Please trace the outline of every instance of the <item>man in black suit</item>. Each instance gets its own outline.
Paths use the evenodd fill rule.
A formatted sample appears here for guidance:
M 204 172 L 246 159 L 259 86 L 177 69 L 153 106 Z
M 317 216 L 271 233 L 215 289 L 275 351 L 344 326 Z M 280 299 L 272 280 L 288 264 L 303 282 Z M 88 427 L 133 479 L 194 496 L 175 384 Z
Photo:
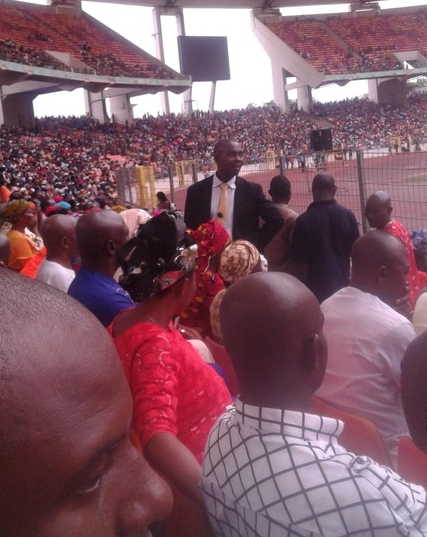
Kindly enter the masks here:
M 267 244 L 283 224 L 283 218 L 273 203 L 266 198 L 260 185 L 248 181 L 237 175 L 243 163 L 243 151 L 239 143 L 231 140 L 221 140 L 214 146 L 214 159 L 218 168 L 215 174 L 189 187 L 187 193 L 185 208 L 185 222 L 190 229 L 195 229 L 203 223 L 213 219 L 218 219 L 228 231 L 233 240 L 242 239 L 248 240 L 261 249 Z M 260 228 L 260 217 L 264 223 Z

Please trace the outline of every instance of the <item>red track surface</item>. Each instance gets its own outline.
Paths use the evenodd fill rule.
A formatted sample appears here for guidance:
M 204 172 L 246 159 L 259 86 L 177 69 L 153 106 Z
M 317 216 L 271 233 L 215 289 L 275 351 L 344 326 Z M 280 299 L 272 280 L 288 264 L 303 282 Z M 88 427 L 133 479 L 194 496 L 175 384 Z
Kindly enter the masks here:
M 413 181 L 413 177 L 427 176 L 427 153 L 415 153 L 390 155 L 364 159 L 365 192 L 367 197 L 376 190 L 386 190 L 391 196 L 394 209 L 393 213 L 395 217 L 401 221 L 409 231 L 419 230 L 427 228 L 427 181 Z M 360 224 L 362 223 L 361 210 L 361 203 L 359 190 L 356 159 L 349 161 L 337 161 L 327 164 L 326 171 L 333 174 L 338 187 L 336 198 L 339 203 L 348 207 L 354 211 Z M 303 173 L 298 168 L 285 170 L 285 175 L 291 180 L 293 196 L 290 205 L 299 213 L 303 212 L 312 200 L 310 189 L 311 182 L 317 170 L 310 170 Z M 244 178 L 262 185 L 265 193 L 267 193 L 270 180 L 280 170 L 271 170 L 263 172 L 244 174 Z M 179 208 L 183 208 L 185 203 L 186 188 L 175 190 L 175 200 Z

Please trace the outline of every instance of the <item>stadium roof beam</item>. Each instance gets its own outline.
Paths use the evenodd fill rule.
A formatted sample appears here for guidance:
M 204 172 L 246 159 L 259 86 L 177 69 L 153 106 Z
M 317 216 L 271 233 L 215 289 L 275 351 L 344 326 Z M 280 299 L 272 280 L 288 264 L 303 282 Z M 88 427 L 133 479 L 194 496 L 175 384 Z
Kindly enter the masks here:
M 155 93 L 162 91 L 170 91 L 177 94 L 182 93 L 192 84 L 190 78 L 164 79 L 104 76 L 77 72 L 55 70 L 4 61 L 0 61 L 0 85 L 1 91 L 0 100 L 0 124 L 17 125 L 31 127 L 34 121 L 32 102 L 37 95 L 59 91 L 71 91 L 77 88 L 84 88 L 92 95 L 101 95 L 106 88 L 117 88 L 120 96 L 125 95 L 128 103 L 130 96 Z M 130 118 L 131 105 L 126 105 Z M 105 119 L 99 115 L 98 119 Z M 120 104 L 121 109 L 124 105 Z
M 115 0 L 115 3 L 120 4 L 162 8 L 168 7 L 195 8 L 227 8 L 266 9 L 286 7 L 297 7 L 311 5 L 324 5 L 343 4 L 360 5 L 361 0 Z M 111 0 L 93 0 L 106 3 Z M 66 4 L 68 0 L 63 0 L 62 3 Z M 391 0 L 382 0 L 385 1 L 393 1 Z

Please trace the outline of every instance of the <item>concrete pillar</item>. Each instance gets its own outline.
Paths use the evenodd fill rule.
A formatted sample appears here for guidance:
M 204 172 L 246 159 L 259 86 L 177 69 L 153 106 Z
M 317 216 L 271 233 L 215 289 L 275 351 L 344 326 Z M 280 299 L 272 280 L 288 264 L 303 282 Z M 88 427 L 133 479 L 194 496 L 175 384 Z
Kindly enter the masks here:
M 103 92 L 95 93 L 85 90 L 84 94 L 85 100 L 85 105 L 86 111 L 89 115 L 103 124 L 109 122 L 106 106 L 106 101 Z
M 164 64 L 165 60 L 165 56 L 164 52 L 163 39 L 161 19 L 161 15 L 162 7 L 155 7 L 152 12 L 153 20 L 153 28 L 156 47 L 156 55 Z M 161 109 L 164 114 L 170 114 L 170 109 L 169 96 L 167 91 L 165 91 L 160 93 L 161 103 Z
M 377 104 L 378 104 L 378 79 L 369 79 L 368 82 L 368 97 L 369 101 L 371 101 Z
M 404 106 L 407 104 L 406 80 L 402 77 L 403 78 L 399 78 L 381 79 L 378 85 L 378 100 L 379 104 L 388 104 L 399 107 Z
M 127 124 L 131 125 L 134 119 L 133 114 L 133 108 L 130 102 L 130 98 L 128 94 L 121 95 L 110 97 L 110 111 L 112 116 L 112 120 L 120 124 Z
M 310 112 L 312 105 L 312 99 L 311 88 L 307 85 L 297 88 L 297 102 L 298 110 L 304 111 L 306 112 Z
M 189 116 L 193 113 L 193 108 L 192 87 L 191 87 L 183 93 L 183 110 L 184 114 Z M 178 36 L 185 35 L 185 24 L 184 19 L 183 12 L 182 8 L 176 8 L 175 15 L 177 34 Z M 214 88 L 212 92 L 215 92 Z M 212 93 L 211 96 L 212 99 Z
M 32 93 L 15 93 L 2 98 L 1 103 L 2 113 L 0 118 L 5 125 L 9 126 L 13 126 L 15 125 L 27 128 L 34 128 L 35 125 L 35 121 L 33 105 L 33 99 L 37 96 Z
M 274 97 L 274 101 L 277 105 L 284 113 L 288 113 L 290 109 L 289 101 L 286 88 L 286 78 L 287 80 L 286 72 L 280 65 L 272 61 L 271 62 L 272 70 L 273 92 Z
M 5 122 L 4 123 L 3 105 L 3 97 L 0 97 L 0 125 L 3 125 Z M 0 87 L 0 95 L 2 91 L 2 87 Z

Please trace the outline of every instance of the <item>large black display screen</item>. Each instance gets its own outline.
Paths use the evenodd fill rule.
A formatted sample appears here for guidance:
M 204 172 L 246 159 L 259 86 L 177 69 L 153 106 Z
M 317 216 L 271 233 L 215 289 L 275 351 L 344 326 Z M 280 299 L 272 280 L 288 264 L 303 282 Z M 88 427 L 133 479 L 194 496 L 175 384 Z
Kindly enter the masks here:
M 204 81 L 230 80 L 230 71 L 228 53 L 227 37 L 217 36 L 213 37 L 197 36 L 178 36 L 178 45 L 181 73 L 187 75 L 191 75 L 193 82 Z

